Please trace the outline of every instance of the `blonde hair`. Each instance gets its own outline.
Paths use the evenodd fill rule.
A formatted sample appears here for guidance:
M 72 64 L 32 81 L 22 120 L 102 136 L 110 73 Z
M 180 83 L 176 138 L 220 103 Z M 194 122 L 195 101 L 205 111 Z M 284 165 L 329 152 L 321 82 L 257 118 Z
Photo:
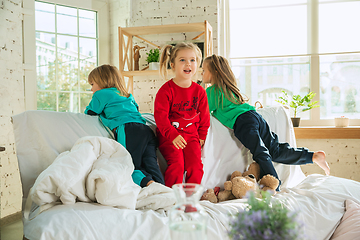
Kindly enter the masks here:
M 214 54 L 214 55 L 208 57 L 204 60 L 204 64 L 206 64 L 207 68 L 211 75 L 211 83 L 223 93 L 226 99 L 227 99 L 233 103 L 238 104 L 242 104 L 249 100 L 245 99 L 240 92 L 239 88 L 238 88 L 236 83 L 236 79 L 231 69 L 229 62 L 223 56 L 218 56 Z M 220 103 L 222 103 L 222 99 L 220 99 Z
M 176 57 L 178 52 L 181 50 L 186 49 L 190 49 L 194 51 L 195 52 L 197 65 L 199 68 L 202 59 L 202 55 L 201 51 L 198 46 L 192 43 L 191 43 L 179 42 L 181 43 L 177 43 L 175 46 L 169 45 L 165 45 L 162 50 L 162 52 L 160 58 L 160 72 L 161 76 L 165 79 L 167 79 L 167 67 L 169 63 L 174 63 Z
M 113 88 L 113 87 L 117 88 L 122 96 L 129 97 L 130 95 L 127 91 L 125 87 L 125 83 L 121 75 L 119 70 L 114 66 L 106 64 L 104 64 L 93 69 L 90 73 L 88 77 L 88 81 L 90 85 L 94 82 L 101 88 Z

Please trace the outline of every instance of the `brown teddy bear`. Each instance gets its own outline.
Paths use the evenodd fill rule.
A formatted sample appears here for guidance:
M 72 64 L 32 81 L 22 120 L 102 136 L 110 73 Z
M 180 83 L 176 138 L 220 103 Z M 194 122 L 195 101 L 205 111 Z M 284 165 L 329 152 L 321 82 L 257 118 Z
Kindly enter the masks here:
M 254 161 L 249 167 L 247 171 L 242 174 L 238 171 L 233 172 L 229 181 L 224 182 L 224 190 L 218 192 L 218 186 L 214 189 L 209 189 L 205 192 L 201 198 L 201 200 L 208 200 L 213 203 L 234 199 L 243 198 L 250 189 L 255 191 L 261 186 L 263 191 L 272 190 L 275 195 L 275 191 L 279 183 L 279 180 L 269 174 L 262 177 L 258 186 L 257 182 L 259 181 L 260 169 L 259 165 Z
M 213 203 L 217 203 L 218 202 L 218 198 L 214 190 L 215 189 L 207 189 L 203 194 L 200 200 L 207 200 Z

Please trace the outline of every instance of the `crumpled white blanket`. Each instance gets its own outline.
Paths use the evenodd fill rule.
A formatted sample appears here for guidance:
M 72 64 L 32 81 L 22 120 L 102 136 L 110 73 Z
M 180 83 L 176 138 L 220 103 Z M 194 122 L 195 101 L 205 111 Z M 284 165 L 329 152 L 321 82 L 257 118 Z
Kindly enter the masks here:
M 151 209 L 156 210 L 162 208 L 167 209 L 175 204 L 175 199 L 172 189 L 157 183 L 153 183 L 144 189 L 134 183 L 131 176 L 134 169 L 131 157 L 127 150 L 117 142 L 111 139 L 104 137 L 83 137 L 76 142 L 70 151 L 64 152 L 57 157 L 52 164 L 41 173 L 36 180 L 29 194 L 33 202 L 40 206 L 48 204 L 52 204 L 60 201 L 64 204 L 73 204 L 78 201 L 85 202 L 97 202 L 103 205 L 129 209 Z

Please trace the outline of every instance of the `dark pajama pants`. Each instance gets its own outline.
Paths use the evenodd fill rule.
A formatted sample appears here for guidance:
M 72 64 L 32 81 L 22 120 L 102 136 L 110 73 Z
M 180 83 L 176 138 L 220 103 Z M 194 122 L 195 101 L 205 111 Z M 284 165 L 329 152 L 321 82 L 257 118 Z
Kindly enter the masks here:
M 144 124 L 131 122 L 125 124 L 126 148 L 131 155 L 135 170 L 139 170 L 146 176 L 142 180 L 140 184 L 141 187 L 145 187 L 147 183 L 151 180 L 153 180 L 158 183 L 165 184 L 164 179 L 157 162 L 156 147 L 157 149 L 157 140 L 153 132 L 150 127 Z
M 279 143 L 277 135 L 273 132 L 271 132 L 269 125 L 260 114 L 253 110 L 251 110 L 238 116 L 234 125 L 234 134 L 245 147 L 249 149 L 253 156 L 254 161 L 260 165 L 260 178 L 268 174 L 270 174 L 279 179 L 279 185 L 280 187 L 281 182 L 277 174 L 272 162 L 274 162 L 292 165 L 302 165 L 310 163 L 313 163 L 312 158 L 314 152 L 310 152 L 305 148 L 293 148 L 287 143 Z M 276 190 L 279 191 L 279 187 Z

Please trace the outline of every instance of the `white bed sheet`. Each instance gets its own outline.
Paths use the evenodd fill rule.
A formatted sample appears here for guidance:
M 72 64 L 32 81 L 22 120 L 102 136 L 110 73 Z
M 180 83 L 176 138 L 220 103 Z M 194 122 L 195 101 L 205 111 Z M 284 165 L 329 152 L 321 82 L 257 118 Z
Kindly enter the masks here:
M 58 205 L 38 214 L 39 208 L 33 205 L 30 214 L 30 220 L 24 219 L 24 234 L 27 239 L 97 239 L 169 239 L 168 219 L 164 210 L 137 210 L 121 209 L 94 203 L 86 203 L 78 202 L 70 205 Z M 24 195 L 35 182 L 36 177 L 62 152 L 69 150 L 79 138 L 90 135 L 112 137 L 101 125 L 96 117 L 92 117 L 81 114 L 48 112 L 42 111 L 29 111 L 13 117 L 16 145 Z M 360 203 L 360 182 L 335 177 L 319 175 L 312 175 L 302 179 L 300 174 L 300 178 L 294 179 L 302 182 L 296 186 L 290 186 L 291 180 L 287 187 L 283 187 L 281 193 L 276 195 L 289 209 L 300 209 L 301 218 L 308 225 L 305 229 L 309 239 L 329 239 L 344 213 L 344 200 L 351 199 Z M 228 225 L 228 215 L 233 214 L 245 207 L 245 200 L 240 199 L 214 204 L 207 201 L 200 201 L 209 214 L 208 239 L 228 239 L 226 232 Z M 205 147 L 204 160 L 205 173 L 218 173 L 217 178 L 226 179 L 222 176 L 219 166 L 215 169 L 209 166 L 210 161 Z M 215 124 L 212 118 L 212 127 L 209 133 L 209 138 L 219 139 L 231 137 L 231 132 L 215 131 L 213 126 L 222 127 Z M 147 206 L 148 193 L 144 192 L 142 196 L 142 206 Z M 290 178 L 298 172 L 295 168 L 295 173 L 285 170 Z M 228 160 L 222 160 L 230 163 L 237 162 L 237 159 L 232 158 Z M 204 184 L 214 188 L 213 183 L 209 183 L 205 180 Z M 270 127 L 275 131 L 270 120 Z M 236 151 L 243 151 L 240 146 Z M 281 130 L 282 125 L 276 126 Z M 205 144 L 211 144 L 210 140 Z M 230 173 L 235 169 L 231 168 Z M 214 157 L 213 161 L 218 161 Z

